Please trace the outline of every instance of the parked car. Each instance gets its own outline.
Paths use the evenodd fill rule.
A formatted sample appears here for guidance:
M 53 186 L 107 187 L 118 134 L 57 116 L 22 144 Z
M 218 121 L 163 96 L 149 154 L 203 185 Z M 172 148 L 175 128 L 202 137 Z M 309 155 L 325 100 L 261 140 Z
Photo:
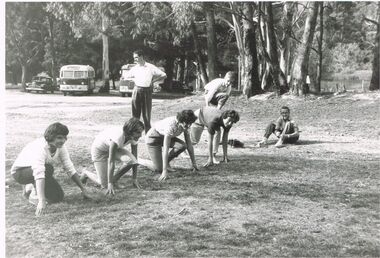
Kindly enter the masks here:
M 31 82 L 26 84 L 26 92 L 30 92 L 32 91 L 46 93 L 49 91 L 52 93 L 54 93 L 54 91 L 58 89 L 53 85 L 53 79 L 47 74 L 43 72 L 33 77 Z
M 119 83 L 119 92 L 121 93 L 122 97 L 125 97 L 126 95 L 131 96 L 132 94 L 133 89 L 135 85 L 133 80 L 125 78 L 126 73 L 136 64 L 128 64 L 122 66 L 120 72 L 121 75 Z

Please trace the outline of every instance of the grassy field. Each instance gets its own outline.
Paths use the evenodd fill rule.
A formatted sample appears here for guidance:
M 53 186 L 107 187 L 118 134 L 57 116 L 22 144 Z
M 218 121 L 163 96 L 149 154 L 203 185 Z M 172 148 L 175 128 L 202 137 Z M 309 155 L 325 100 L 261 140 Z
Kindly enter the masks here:
M 379 226 L 380 220 L 379 193 L 380 147 L 379 93 L 352 94 L 348 93 L 336 96 L 310 97 L 303 99 L 285 98 L 264 100 L 248 100 L 238 97 L 231 97 L 226 106 L 240 111 L 241 121 L 231 130 L 230 137 L 244 142 L 246 148 L 228 148 L 231 162 L 202 170 L 197 174 L 192 174 L 190 159 L 178 158 L 172 163 L 177 172 L 171 173 L 165 183 L 159 183 L 156 175 L 143 168 L 139 169 L 139 180 L 142 190 L 130 188 L 119 190 L 113 198 L 106 198 L 97 203 L 82 200 L 77 187 L 60 171 L 55 172 L 66 193 L 64 203 L 49 206 L 45 216 L 38 218 L 34 217 L 34 207 L 21 197 L 21 187 L 10 178 L 9 171 L 13 161 L 26 143 L 41 135 L 48 124 L 58 120 L 69 126 L 70 132 L 67 144 L 74 163 L 79 171 L 84 167 L 92 170 L 89 148 L 96 133 L 110 125 L 121 125 L 131 114 L 130 99 L 116 96 L 63 96 L 59 94 L 28 94 L 8 89 L 5 96 L 6 106 L 6 257 L 74 257 L 93 256 L 97 257 L 140 256 L 172 257 L 185 256 L 197 257 L 278 256 L 337 257 L 380 256 Z M 288 105 L 302 132 L 299 144 L 279 149 L 253 147 L 261 138 L 265 127 L 268 122 L 277 118 L 282 105 Z M 171 115 L 184 108 L 195 109 L 203 104 L 202 96 L 188 96 L 181 98 L 153 100 L 153 121 Z M 205 164 L 207 157 L 206 132 L 195 149 L 198 165 Z M 139 155 L 147 159 L 148 155 L 144 144 L 139 144 Z M 132 186 L 131 176 L 127 175 L 120 180 L 123 185 Z M 94 191 L 100 191 L 95 186 L 87 185 Z

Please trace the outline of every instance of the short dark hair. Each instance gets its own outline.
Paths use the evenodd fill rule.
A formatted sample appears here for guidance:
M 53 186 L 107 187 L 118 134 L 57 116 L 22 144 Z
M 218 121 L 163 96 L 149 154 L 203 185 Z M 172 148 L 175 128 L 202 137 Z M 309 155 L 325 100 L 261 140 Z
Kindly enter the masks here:
M 289 113 L 290 111 L 289 107 L 285 106 L 282 106 L 281 109 L 287 109 L 288 111 Z
M 140 56 L 144 57 L 144 52 L 140 49 L 138 49 L 134 51 L 133 54 L 138 54 L 136 55 Z
M 185 123 L 190 124 L 195 122 L 197 118 L 194 113 L 193 110 L 183 110 L 180 112 L 178 112 L 176 117 L 179 122 L 181 123 Z
M 233 81 L 237 80 L 236 79 L 236 73 L 232 71 L 228 71 L 225 75 L 225 79 L 226 77 L 230 77 L 232 80 Z
M 133 117 L 126 121 L 123 127 L 123 131 L 126 136 L 131 136 L 133 132 L 137 131 L 140 132 L 144 130 L 144 126 L 143 122 L 138 119 L 134 117 Z
M 69 134 L 69 130 L 67 126 L 57 122 L 54 123 L 49 125 L 46 129 L 44 135 L 45 140 L 48 142 L 50 142 L 54 140 L 57 136 L 58 135 L 62 135 L 66 136 Z
M 230 117 L 233 123 L 235 123 L 239 121 L 240 119 L 240 117 L 237 111 L 233 110 L 225 110 L 222 114 L 222 116 L 221 114 L 222 119 L 226 119 L 226 118 Z

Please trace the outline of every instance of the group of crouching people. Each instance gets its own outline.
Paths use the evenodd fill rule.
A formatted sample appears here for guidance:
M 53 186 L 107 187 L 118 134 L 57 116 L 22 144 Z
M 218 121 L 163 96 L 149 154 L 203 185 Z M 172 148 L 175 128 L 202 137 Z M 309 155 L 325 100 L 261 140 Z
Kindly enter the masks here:
M 91 157 L 95 168 L 95 172 L 85 169 L 79 174 L 72 162 L 68 151 L 65 146 L 69 130 L 66 125 L 57 122 L 48 126 L 43 136 L 26 145 L 18 156 L 11 169 L 11 173 L 14 179 L 23 186 L 23 194 L 29 201 L 37 206 L 36 211 L 37 217 L 45 211 L 47 204 L 63 201 L 64 193 L 61 187 L 53 175 L 55 166 L 60 163 L 71 178 L 80 189 L 85 198 L 93 199 L 93 193 L 88 191 L 85 182 L 89 179 L 105 189 L 105 195 L 114 195 L 120 178 L 132 169 L 133 187 L 140 188 L 137 178 L 137 167 L 142 166 L 160 174 L 158 180 L 163 181 L 167 179 L 169 173 L 175 171 L 170 165 L 171 161 L 186 151 L 190 157 L 193 171 L 199 170 L 196 160 L 193 146 L 200 142 L 203 131 L 207 129 L 208 158 L 203 167 L 207 167 L 229 161 L 227 153 L 229 132 L 233 125 L 240 120 L 238 112 L 234 110 L 221 110 L 229 96 L 228 85 L 232 83 L 232 76 L 228 75 L 223 79 L 215 79 L 206 86 L 206 105 L 198 110 L 182 110 L 174 116 L 167 117 L 155 123 L 145 131 L 145 144 L 151 159 L 144 159 L 138 156 L 138 142 L 145 128 L 144 123 L 135 117 L 130 118 L 123 126 L 114 126 L 101 131 L 95 138 L 91 146 Z M 258 143 L 259 147 L 267 145 L 269 136 L 274 133 L 278 138 L 275 147 L 281 147 L 287 143 L 294 143 L 298 140 L 299 134 L 297 125 L 291 120 L 289 108 L 281 107 L 281 115 L 276 121 L 267 126 L 263 140 Z M 222 158 L 220 162 L 216 156 L 221 141 L 222 147 Z M 116 162 L 121 162 L 121 166 L 116 170 Z M 127 150 L 127 145 L 131 145 L 131 151 Z M 183 134 L 183 140 L 178 137 Z M 219 80 L 216 84 L 215 80 Z

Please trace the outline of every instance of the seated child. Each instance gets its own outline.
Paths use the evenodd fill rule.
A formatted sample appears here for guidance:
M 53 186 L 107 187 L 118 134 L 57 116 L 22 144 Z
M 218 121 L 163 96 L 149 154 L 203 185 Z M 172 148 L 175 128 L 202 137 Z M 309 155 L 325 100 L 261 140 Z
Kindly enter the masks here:
M 294 121 L 290 119 L 290 110 L 287 106 L 283 106 L 280 111 L 281 115 L 274 124 L 272 121 L 266 128 L 264 137 L 262 141 L 258 143 L 258 147 L 263 147 L 261 146 L 267 145 L 268 139 L 273 132 L 279 139 L 275 145 L 278 148 L 282 147 L 287 143 L 291 144 L 297 142 L 299 138 L 299 131 L 298 127 Z

